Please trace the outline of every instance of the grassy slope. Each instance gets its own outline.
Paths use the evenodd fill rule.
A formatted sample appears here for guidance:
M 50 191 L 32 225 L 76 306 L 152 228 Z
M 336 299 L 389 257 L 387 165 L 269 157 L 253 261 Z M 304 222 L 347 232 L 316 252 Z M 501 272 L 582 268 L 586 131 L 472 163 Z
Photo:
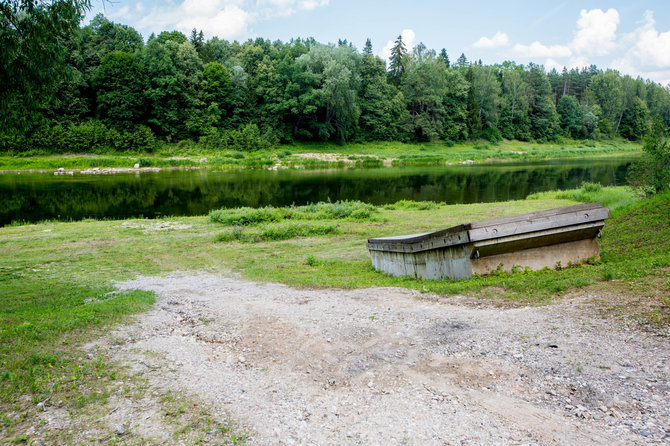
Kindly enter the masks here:
M 440 142 L 422 143 L 378 142 L 359 144 L 309 143 L 298 143 L 278 147 L 274 150 L 245 153 L 230 151 L 204 151 L 197 148 L 190 150 L 181 150 L 168 145 L 156 154 L 130 154 L 126 153 L 95 155 L 49 155 L 24 154 L 20 156 L 0 156 L 0 170 L 55 169 L 62 167 L 67 169 L 104 168 L 130 168 L 137 162 L 143 167 L 174 167 L 197 166 L 222 167 L 268 167 L 276 164 L 320 167 L 326 165 L 349 163 L 381 163 L 382 159 L 395 160 L 395 164 L 441 164 L 449 162 L 500 160 L 524 160 L 595 157 L 600 156 L 629 156 L 641 152 L 641 144 L 618 140 L 592 142 L 571 141 L 564 143 L 541 144 L 513 141 L 504 141 L 496 145 L 485 143 L 462 143 L 449 147 Z M 338 154 L 340 161 L 327 162 L 296 156 L 305 153 Z
M 669 323 L 670 193 L 616 209 L 606 225 L 601 241 L 602 263 L 559 271 L 493 275 L 466 281 L 425 281 L 391 277 L 372 270 L 365 246 L 367 237 L 428 231 L 467 221 L 569 205 L 585 197 L 586 190 L 566 193 L 544 194 L 534 199 L 514 202 L 448 206 L 432 204 L 401 203 L 373 213 L 373 220 L 316 220 L 301 224 L 336 225 L 336 231 L 320 236 L 267 242 L 256 236 L 244 238 L 217 237 L 232 229 L 203 217 L 178 218 L 183 226 L 170 230 L 158 230 L 160 221 L 143 220 L 52 223 L 0 228 L 0 251 L 7 254 L 0 261 L 0 414 L 4 433 L 9 433 L 36 409 L 36 403 L 57 395 L 73 410 L 107 392 L 99 386 L 113 386 L 119 369 L 106 363 L 102 358 L 82 358 L 77 345 L 98 335 L 103 327 L 149 308 L 154 296 L 143 291 L 113 294 L 113 281 L 127 279 L 140 274 L 162 274 L 177 270 L 238 270 L 249 278 L 282 282 L 297 286 L 333 286 L 344 287 L 401 286 L 445 294 L 468 293 L 483 297 L 492 294 L 525 302 L 541 302 L 574 287 L 594 286 L 600 290 L 612 286 L 624 293 L 643 295 L 649 305 L 642 317 L 665 326 Z M 605 188 L 587 198 L 629 203 L 634 196 L 624 188 Z M 286 228 L 286 221 L 238 230 L 242 233 L 258 234 L 276 225 L 268 234 L 281 234 Z

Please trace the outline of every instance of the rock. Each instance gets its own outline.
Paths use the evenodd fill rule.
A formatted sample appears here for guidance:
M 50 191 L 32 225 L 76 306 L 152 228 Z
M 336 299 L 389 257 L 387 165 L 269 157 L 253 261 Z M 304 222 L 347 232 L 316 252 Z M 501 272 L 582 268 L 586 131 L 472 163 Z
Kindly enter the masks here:
M 138 169 L 140 168 L 140 164 L 139 163 L 135 163 L 133 167 L 134 169 Z
M 57 169 L 59 172 L 64 172 L 65 170 L 65 169 L 61 167 Z
M 206 158 L 201 158 L 199 161 L 199 162 L 204 163 L 205 163 L 209 160 Z
M 245 363 L 246 359 L 244 356 L 240 356 L 238 359 L 239 362 L 241 363 Z

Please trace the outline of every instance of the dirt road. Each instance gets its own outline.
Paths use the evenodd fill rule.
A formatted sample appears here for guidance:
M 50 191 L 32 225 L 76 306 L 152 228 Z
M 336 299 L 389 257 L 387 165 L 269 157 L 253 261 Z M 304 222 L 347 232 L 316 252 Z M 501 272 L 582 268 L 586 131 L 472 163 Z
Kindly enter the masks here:
M 297 290 L 283 285 L 255 283 L 208 273 L 184 273 L 165 277 L 145 277 L 119 284 L 119 288 L 153 290 L 159 294 L 155 309 L 143 316 L 137 324 L 120 328 L 109 337 L 128 341 L 112 347 L 114 358 L 145 370 L 149 383 L 176 388 L 198 397 L 248 429 L 250 444 L 560 444 L 570 445 L 670 443 L 670 344 L 667 338 L 599 318 L 589 309 L 588 298 L 543 307 L 497 308 L 400 289 L 376 288 L 356 290 Z

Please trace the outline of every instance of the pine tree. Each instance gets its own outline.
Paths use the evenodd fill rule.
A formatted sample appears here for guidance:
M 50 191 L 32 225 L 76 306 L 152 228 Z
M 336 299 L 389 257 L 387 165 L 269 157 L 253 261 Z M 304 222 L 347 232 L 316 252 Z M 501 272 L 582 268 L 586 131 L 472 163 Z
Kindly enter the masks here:
M 445 48 L 443 48 L 440 53 L 439 55 L 439 59 L 446 65 L 446 69 L 450 67 L 450 61 L 447 53 Z
M 390 80 L 396 85 L 400 84 L 400 79 L 404 71 L 405 57 L 407 53 L 407 50 L 402 40 L 402 36 L 399 35 L 391 51 L 389 71 Z
M 457 66 L 462 67 L 466 66 L 468 63 L 468 61 L 464 53 L 462 53 L 458 59 L 457 62 Z
M 372 55 L 373 53 L 372 44 L 370 38 L 367 38 L 363 51 L 365 53 Z

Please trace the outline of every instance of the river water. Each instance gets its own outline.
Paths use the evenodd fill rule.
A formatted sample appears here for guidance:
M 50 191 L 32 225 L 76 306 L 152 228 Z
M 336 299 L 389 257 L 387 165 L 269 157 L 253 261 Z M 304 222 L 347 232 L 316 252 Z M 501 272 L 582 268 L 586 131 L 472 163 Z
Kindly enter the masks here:
M 0 174 L 0 227 L 13 222 L 35 222 L 49 219 L 78 220 L 85 218 L 120 218 L 201 215 L 220 207 L 300 205 L 319 201 L 358 200 L 375 204 L 392 203 L 402 199 L 457 203 L 490 202 L 525 198 L 529 194 L 540 191 L 574 188 L 586 181 L 609 185 L 623 185 L 631 158 L 601 159 L 467 165 L 314 170 L 291 169 L 283 170 L 168 170 L 157 172 L 135 173 L 54 175 L 50 173 L 14 173 Z

